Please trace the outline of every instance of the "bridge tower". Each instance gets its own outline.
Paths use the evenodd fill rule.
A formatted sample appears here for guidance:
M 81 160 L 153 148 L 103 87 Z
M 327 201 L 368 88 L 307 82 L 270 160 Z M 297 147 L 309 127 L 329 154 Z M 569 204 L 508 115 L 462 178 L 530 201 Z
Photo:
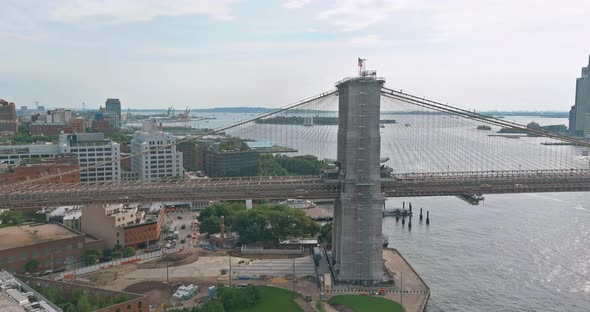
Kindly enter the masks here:
M 364 70 L 364 60 L 359 59 L 359 76 L 345 79 L 337 83 L 339 99 L 339 118 L 337 158 L 340 168 L 339 178 L 342 186 L 340 197 L 335 203 L 333 237 L 333 250 L 335 278 L 340 281 L 358 284 L 371 284 L 383 279 L 382 210 L 386 196 L 381 192 L 380 169 L 380 106 L 381 88 L 386 80 L 376 77 L 376 71 Z

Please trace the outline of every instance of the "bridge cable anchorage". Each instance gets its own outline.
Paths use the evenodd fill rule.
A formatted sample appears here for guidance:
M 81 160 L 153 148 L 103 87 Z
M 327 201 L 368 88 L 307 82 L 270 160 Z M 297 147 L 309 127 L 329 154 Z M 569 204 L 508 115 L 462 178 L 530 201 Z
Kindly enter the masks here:
M 102 161 L 90 166 L 58 173 L 24 181 L 0 186 L 0 196 L 7 191 L 15 191 L 15 188 L 20 186 L 32 184 L 46 180 L 67 175 L 85 170 L 98 168 L 98 167 L 111 164 L 115 162 L 135 157 L 141 155 L 164 149 L 181 143 L 199 139 L 209 135 L 214 135 L 233 128 L 265 118 L 299 107 L 311 102 L 337 94 L 337 90 L 333 89 L 304 99 L 279 108 L 271 112 L 262 114 L 251 118 L 232 123 L 210 131 L 208 133 L 192 137 L 185 138 L 169 144 L 161 145 L 153 149 L 143 151 L 123 157 L 119 157 L 110 161 Z

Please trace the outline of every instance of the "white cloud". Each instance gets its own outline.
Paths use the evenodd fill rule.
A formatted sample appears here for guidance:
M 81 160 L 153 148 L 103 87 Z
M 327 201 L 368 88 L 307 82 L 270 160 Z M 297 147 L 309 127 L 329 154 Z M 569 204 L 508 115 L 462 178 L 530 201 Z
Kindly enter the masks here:
M 435 40 L 478 38 L 486 38 L 490 36 L 506 38 L 521 34 L 527 34 L 560 32 L 569 33 L 564 28 L 574 29 L 578 27 L 584 27 L 585 23 L 590 17 L 589 8 L 587 0 L 569 0 L 566 5 L 552 1 L 524 0 L 515 1 L 509 0 L 487 1 L 451 0 L 446 2 L 444 6 L 430 3 L 423 6 L 431 13 L 430 18 L 435 28 Z
M 284 2 L 282 6 L 285 8 L 290 9 L 296 9 L 301 8 L 307 5 L 312 1 L 310 0 L 288 0 Z
M 47 12 L 50 19 L 60 22 L 76 22 L 89 17 L 97 17 L 104 18 L 112 22 L 119 23 L 150 20 L 159 16 L 172 16 L 196 14 L 201 14 L 210 16 L 217 19 L 224 20 L 232 19 L 230 12 L 230 5 L 239 0 L 201 0 L 197 1 L 189 0 L 176 0 L 172 1 L 162 0 L 127 0 L 123 1 L 117 0 L 64 0 L 52 2 L 51 8 Z
M 349 40 L 349 44 L 353 45 L 363 46 L 370 45 L 382 44 L 386 42 L 378 35 L 366 35 L 368 36 L 355 37 Z
M 405 8 L 408 4 L 408 0 L 346 0 L 344 1 L 335 1 L 331 8 L 321 11 L 316 14 L 316 19 L 327 23 L 335 27 L 341 31 L 357 31 L 382 22 L 393 12 Z

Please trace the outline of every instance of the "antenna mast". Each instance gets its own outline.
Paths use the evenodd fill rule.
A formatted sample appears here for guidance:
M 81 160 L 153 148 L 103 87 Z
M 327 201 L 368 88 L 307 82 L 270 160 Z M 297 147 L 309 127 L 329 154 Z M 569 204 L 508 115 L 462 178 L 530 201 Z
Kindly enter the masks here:
M 358 58 L 358 64 L 359 76 L 363 76 L 363 73 L 365 69 L 365 65 L 366 59 L 364 59 Z

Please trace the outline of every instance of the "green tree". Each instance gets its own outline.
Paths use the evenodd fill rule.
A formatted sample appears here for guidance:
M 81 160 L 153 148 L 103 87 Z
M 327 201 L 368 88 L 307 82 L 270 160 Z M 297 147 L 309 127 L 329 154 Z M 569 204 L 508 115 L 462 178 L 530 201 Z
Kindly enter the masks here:
M 94 309 L 88 297 L 89 296 L 83 295 L 82 297 L 81 295 L 77 302 L 75 311 L 80 312 L 90 312 L 94 311 Z
M 319 224 L 307 216 L 303 211 L 283 205 L 276 205 L 272 206 L 266 205 L 261 205 L 244 212 L 239 212 L 233 219 L 232 229 L 240 234 L 240 240 L 245 243 L 260 241 L 268 241 L 276 243 L 281 240 L 294 237 L 306 237 L 315 236 L 320 229 Z
M 6 210 L 0 214 L 0 220 L 3 225 L 17 225 L 22 223 L 23 215 L 21 211 L 11 210 Z
M 320 230 L 320 238 L 324 240 L 324 242 L 328 243 L 332 243 L 333 224 L 334 223 L 330 222 L 323 225 Z
M 84 255 L 83 258 L 83 262 L 85 266 L 95 265 L 98 259 L 97 255 L 93 254 L 88 254 L 90 255 Z
M 226 310 L 224 308 L 223 304 L 218 300 L 212 300 L 207 302 L 200 308 L 201 309 L 197 312 L 225 312 Z
M 85 256 L 90 255 L 100 256 L 100 252 L 97 249 L 93 248 L 89 248 L 91 249 L 87 249 L 84 254 Z
M 319 175 L 322 169 L 329 167 L 329 164 L 325 161 L 318 160 L 315 156 L 308 155 L 291 157 L 284 155 L 260 154 L 257 155 L 259 172 L 258 175 L 267 176 L 301 175 Z
M 135 249 L 132 247 L 127 247 L 124 249 L 123 256 L 126 257 L 130 257 L 135 255 Z
M 527 127 L 528 129 L 541 130 L 542 128 L 538 123 L 534 122 L 531 122 L 527 124 Z
M 201 220 L 200 227 L 199 226 L 200 232 L 207 233 L 211 234 L 220 232 L 220 224 L 221 220 L 219 217 L 215 216 L 210 216 Z
M 107 248 L 103 250 L 103 257 L 107 259 L 112 258 L 112 250 Z
M 96 264 L 97 261 L 100 256 L 100 254 L 99 250 L 92 248 L 86 250 L 83 256 L 83 264 L 87 266 Z
M 235 202 L 221 202 L 219 203 L 215 203 L 206 208 L 201 211 L 199 215 L 200 227 L 201 232 L 212 234 L 213 233 L 220 233 L 220 228 L 221 216 L 224 216 L 225 222 L 226 231 L 230 231 L 233 217 L 237 212 L 242 211 L 246 211 L 246 207 L 243 203 Z
M 118 251 L 113 251 L 112 254 L 111 254 L 114 259 L 120 259 L 123 255 L 123 253 L 122 252 L 117 250 Z
M 28 261 L 24 266 L 25 271 L 28 272 L 36 272 L 39 267 L 39 263 L 37 260 L 33 259 L 33 260 Z

